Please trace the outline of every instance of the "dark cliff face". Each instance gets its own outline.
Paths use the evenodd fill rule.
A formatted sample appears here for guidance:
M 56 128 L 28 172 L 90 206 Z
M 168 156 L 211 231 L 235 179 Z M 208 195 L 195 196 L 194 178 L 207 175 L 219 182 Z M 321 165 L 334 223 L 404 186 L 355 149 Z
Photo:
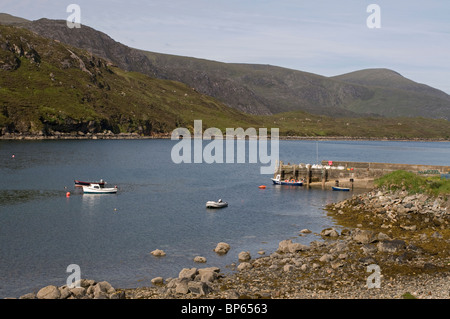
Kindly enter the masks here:
M 157 69 L 145 55 L 136 50 L 115 41 L 105 34 L 83 25 L 82 28 L 68 28 L 66 22 L 62 20 L 57 20 L 42 19 L 23 24 L 24 27 L 44 37 L 57 40 L 75 47 L 87 50 L 93 54 L 111 61 L 119 67 L 128 71 L 135 71 L 144 73 L 150 76 L 156 77 Z

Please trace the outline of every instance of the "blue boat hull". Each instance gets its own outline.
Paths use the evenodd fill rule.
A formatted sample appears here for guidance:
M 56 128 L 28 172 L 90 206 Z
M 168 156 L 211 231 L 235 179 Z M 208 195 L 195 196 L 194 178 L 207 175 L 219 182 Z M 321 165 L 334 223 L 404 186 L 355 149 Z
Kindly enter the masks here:
M 273 179 L 272 180 L 275 185 L 281 185 L 298 186 L 302 186 L 303 184 L 303 183 L 299 181 L 299 182 L 281 181 Z
M 332 189 L 335 191 L 350 191 L 350 188 L 336 187 L 333 186 Z

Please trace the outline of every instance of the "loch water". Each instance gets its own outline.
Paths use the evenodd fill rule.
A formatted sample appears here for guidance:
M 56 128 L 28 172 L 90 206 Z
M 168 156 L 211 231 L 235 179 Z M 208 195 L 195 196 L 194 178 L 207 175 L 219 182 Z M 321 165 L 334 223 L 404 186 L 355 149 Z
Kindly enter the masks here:
M 171 151 L 178 141 L 164 140 L 42 140 L 38 141 L 0 141 L 0 298 L 19 296 L 51 284 L 60 286 L 65 284 L 68 276 L 67 267 L 72 264 L 80 265 L 81 277 L 101 281 L 106 280 L 116 287 L 127 288 L 151 285 L 150 280 L 155 277 L 175 277 L 182 268 L 217 266 L 224 272 L 231 271 L 230 264 L 236 261 L 240 251 L 249 251 L 254 258 L 261 249 L 269 254 L 276 250 L 280 241 L 287 239 L 306 244 L 318 238 L 315 234 L 336 223 L 323 211 L 326 204 L 343 200 L 354 193 L 271 185 L 271 175 L 260 175 L 261 163 L 175 164 L 171 157 Z M 319 160 L 383 162 L 415 164 L 450 165 L 450 142 L 346 141 L 282 141 L 279 145 L 280 160 L 286 163 L 315 163 Z M 109 195 L 88 195 L 73 186 L 75 180 L 106 180 L 109 186 L 118 186 L 118 193 Z M 230 203 L 227 208 L 215 210 L 205 208 L 206 201 L 220 198 Z M 225 256 L 219 256 L 212 251 L 218 242 L 227 242 L 232 248 Z M 157 258 L 149 253 L 159 248 L 166 252 L 166 256 Z M 205 256 L 207 264 L 193 263 L 194 256 Z M 312 234 L 299 237 L 299 231 L 304 228 L 312 230 Z M 259 189 L 258 185 L 267 185 L 266 189 Z

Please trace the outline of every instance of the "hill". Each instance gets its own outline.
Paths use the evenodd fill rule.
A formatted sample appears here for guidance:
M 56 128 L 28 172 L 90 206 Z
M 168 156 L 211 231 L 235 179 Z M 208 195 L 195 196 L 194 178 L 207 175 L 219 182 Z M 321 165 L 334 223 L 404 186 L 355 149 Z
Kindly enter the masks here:
M 15 24 L 26 23 L 30 22 L 29 20 L 11 15 L 6 13 L 0 13 L 0 23 L 5 24 L 13 25 Z
M 177 81 L 154 78 L 139 72 L 125 70 L 108 60 L 97 56 L 88 51 L 54 40 L 40 36 L 22 27 L 0 25 L 0 137 L 13 133 L 20 136 L 28 135 L 39 136 L 58 136 L 62 133 L 79 136 L 108 132 L 115 133 L 133 133 L 144 136 L 155 136 L 168 135 L 175 127 L 185 127 L 192 129 L 194 120 L 203 120 L 203 128 L 216 127 L 223 131 L 227 128 L 279 128 L 281 136 L 321 137 L 331 136 L 357 138 L 427 138 L 450 139 L 450 122 L 445 120 L 418 118 L 390 118 L 343 116 L 335 118 L 324 115 L 315 115 L 299 110 L 265 115 L 255 115 L 242 112 L 226 105 L 215 98 L 199 93 L 196 89 Z M 259 66 L 233 64 L 229 70 L 235 70 L 235 75 L 251 66 L 255 76 L 261 71 Z M 303 75 L 318 82 L 325 81 L 323 77 L 294 72 L 296 76 Z M 217 68 L 213 61 L 200 62 Z
M 268 65 L 240 64 L 225 63 L 195 58 L 176 56 L 134 49 L 115 41 L 105 34 L 87 26 L 77 29 L 67 29 L 66 21 L 43 19 L 23 23 L 20 25 L 50 39 L 55 39 L 67 44 L 88 50 L 94 54 L 111 61 L 124 70 L 140 72 L 156 78 L 173 80 L 182 82 L 202 93 L 214 97 L 228 106 L 249 114 L 267 115 L 293 111 L 305 111 L 312 114 L 339 117 L 381 116 L 386 117 L 419 117 L 450 119 L 450 96 L 443 92 L 402 77 L 394 71 L 382 69 L 367 69 L 336 77 L 325 77 L 320 75 Z M 395 82 L 394 86 L 388 85 Z
M 84 50 L 69 46 L 56 41 L 41 37 L 25 29 L 0 25 L 0 130 L 1 134 L 10 133 L 49 135 L 57 133 L 70 133 L 87 134 L 108 131 L 115 133 L 132 132 L 145 135 L 171 132 L 176 126 L 191 127 L 195 119 L 202 118 L 204 125 L 223 127 L 232 125 L 252 123 L 252 119 L 210 97 L 206 96 L 179 82 L 155 79 L 140 73 L 125 71 L 111 63 Z

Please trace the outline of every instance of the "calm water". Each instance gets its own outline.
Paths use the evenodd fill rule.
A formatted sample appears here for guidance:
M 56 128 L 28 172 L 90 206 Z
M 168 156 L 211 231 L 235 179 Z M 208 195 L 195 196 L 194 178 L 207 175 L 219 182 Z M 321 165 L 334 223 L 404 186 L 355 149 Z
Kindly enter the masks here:
M 184 267 L 218 266 L 224 271 L 229 271 L 225 266 L 237 261 L 238 252 L 246 250 L 256 257 L 258 250 L 265 250 L 268 254 L 275 251 L 280 240 L 291 238 L 298 242 L 307 243 L 317 238 L 313 234 L 298 238 L 298 231 L 307 227 L 315 233 L 334 224 L 323 210 L 323 206 L 351 195 L 347 193 L 275 186 L 270 184 L 270 175 L 260 175 L 260 164 L 173 164 L 170 155 L 172 147 L 176 142 L 168 140 L 151 140 L 119 141 L 107 140 L 87 141 L 0 141 L 0 298 L 11 296 L 16 297 L 49 284 L 63 285 L 70 274 L 65 271 L 69 264 L 79 264 L 82 278 L 108 281 L 115 287 L 133 287 L 150 285 L 150 279 L 157 276 L 174 277 Z M 307 141 L 280 141 L 280 160 L 293 163 L 314 163 L 318 160 L 340 160 L 449 165 L 450 143 L 427 142 Z M 73 179 L 96 180 L 104 178 L 110 185 L 118 185 L 120 191 L 115 195 L 84 195 L 73 187 Z M 219 210 L 205 209 L 205 201 L 221 198 L 230 203 L 229 207 Z M 221 241 L 229 243 L 232 249 L 226 256 L 217 256 L 212 250 Z M 156 258 L 148 254 L 155 249 L 162 249 L 167 253 L 166 257 Z M 197 254 L 207 258 L 207 264 L 194 264 L 193 259 Z M 268 186 L 264 191 L 258 188 L 261 183 Z M 71 191 L 71 197 L 65 198 L 66 191 Z

